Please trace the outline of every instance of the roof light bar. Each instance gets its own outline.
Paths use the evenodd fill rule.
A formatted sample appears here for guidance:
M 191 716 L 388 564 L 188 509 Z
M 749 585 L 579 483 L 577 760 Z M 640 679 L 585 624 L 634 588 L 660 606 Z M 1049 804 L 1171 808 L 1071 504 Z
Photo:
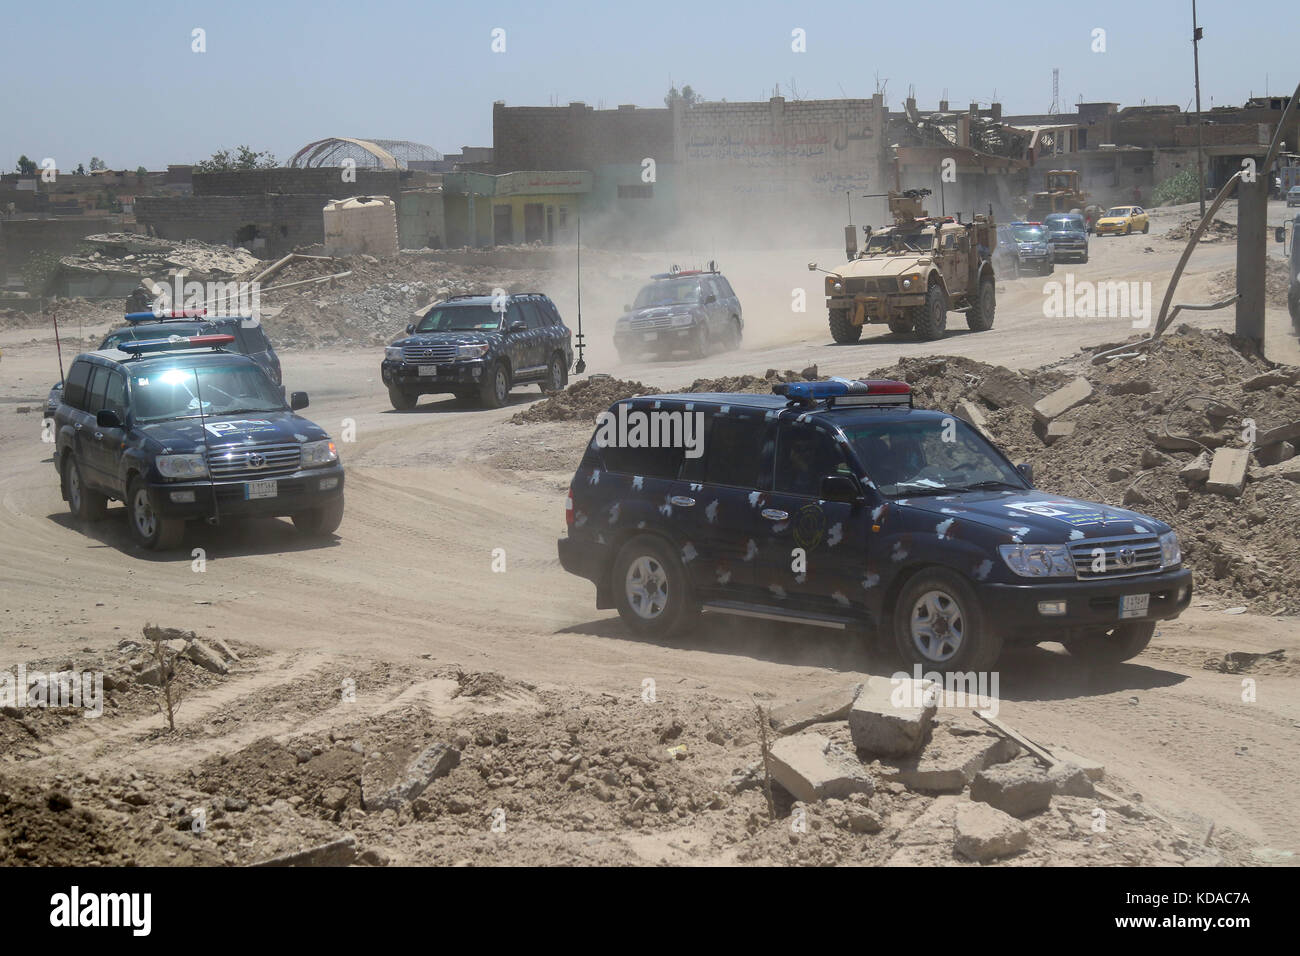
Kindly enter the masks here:
M 172 310 L 160 313 L 152 311 L 145 311 L 126 313 L 124 317 L 128 323 L 159 321 L 167 319 L 198 318 L 206 316 L 207 308 L 198 308 L 195 309 Z
M 136 355 L 159 352 L 210 347 L 216 349 L 235 341 L 235 336 L 227 334 L 211 334 L 207 335 L 185 337 L 172 335 L 168 338 L 126 342 L 119 343 L 116 348 L 121 351 Z
M 868 405 L 906 405 L 910 408 L 913 404 L 912 391 L 907 383 L 894 380 L 852 380 L 836 378 L 828 381 L 785 383 L 773 385 L 773 393 L 787 397 L 794 404 L 809 406 L 824 402 L 828 408 L 837 405 L 851 406 Z

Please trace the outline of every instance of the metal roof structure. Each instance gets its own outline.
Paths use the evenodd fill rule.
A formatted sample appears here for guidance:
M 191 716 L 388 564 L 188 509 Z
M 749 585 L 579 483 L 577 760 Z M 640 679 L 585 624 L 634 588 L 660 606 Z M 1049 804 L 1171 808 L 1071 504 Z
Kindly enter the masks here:
M 441 153 L 429 146 L 408 141 L 343 137 L 329 137 L 305 145 L 292 156 L 287 165 L 294 168 L 336 167 L 350 159 L 360 168 L 391 169 L 408 169 L 411 162 L 440 162 L 443 158 Z

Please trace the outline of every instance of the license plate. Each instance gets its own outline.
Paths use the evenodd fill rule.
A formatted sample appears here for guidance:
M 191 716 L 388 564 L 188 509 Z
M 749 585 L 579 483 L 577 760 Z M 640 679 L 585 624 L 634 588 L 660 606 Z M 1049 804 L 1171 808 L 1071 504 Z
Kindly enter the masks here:
M 245 488 L 245 499 L 250 500 L 276 497 L 278 493 L 277 480 L 261 480 L 246 483 Z
M 1119 611 L 1119 617 L 1123 619 L 1143 616 L 1148 612 L 1150 595 L 1146 593 L 1122 596 L 1120 600 Z
M 657 332 L 649 332 L 643 334 L 643 341 L 653 341 L 657 340 Z
M 418 375 L 424 377 L 436 377 L 438 373 L 438 367 L 435 365 L 423 365 L 418 367 Z

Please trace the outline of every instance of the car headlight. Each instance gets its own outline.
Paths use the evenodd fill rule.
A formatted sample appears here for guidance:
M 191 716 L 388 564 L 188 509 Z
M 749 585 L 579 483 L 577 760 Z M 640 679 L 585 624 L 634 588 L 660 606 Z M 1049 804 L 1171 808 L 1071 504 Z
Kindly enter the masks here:
M 155 458 L 156 467 L 162 476 L 169 479 L 196 478 L 202 478 L 208 476 L 208 471 L 205 458 L 200 454 L 179 454 L 175 455 L 162 455 Z
M 1164 567 L 1172 567 L 1181 563 L 1181 549 L 1176 532 L 1172 531 L 1159 536 L 1162 553 L 1162 563 Z
M 487 344 L 458 345 L 454 356 L 458 359 L 474 359 L 482 357 L 489 347 Z
M 1027 577 L 1071 577 L 1075 575 L 1075 569 L 1068 547 L 1063 545 L 1021 544 L 1005 544 L 999 546 L 999 551 L 1007 566 L 1017 575 Z
M 307 468 L 324 466 L 338 461 L 338 457 L 335 444 L 332 440 L 324 440 L 305 443 L 301 446 L 301 467 Z
M 680 314 L 672 317 L 671 324 L 675 327 L 682 327 L 692 325 L 694 321 L 694 317 L 690 314 Z
M 399 361 L 403 360 L 403 351 L 401 346 L 386 346 L 384 356 L 386 360 Z

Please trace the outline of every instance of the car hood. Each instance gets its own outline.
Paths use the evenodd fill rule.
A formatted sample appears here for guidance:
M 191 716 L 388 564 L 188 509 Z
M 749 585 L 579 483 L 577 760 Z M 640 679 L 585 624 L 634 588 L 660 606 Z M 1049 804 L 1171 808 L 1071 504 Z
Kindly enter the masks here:
M 138 425 L 138 431 L 161 447 L 162 453 L 186 454 L 201 450 L 205 442 L 210 445 L 288 443 L 299 443 L 325 439 L 330 437 L 320 426 L 289 411 L 243 413 L 224 416 L 209 416 L 203 420 L 191 418 Z
M 1118 216 L 1114 217 L 1106 216 L 1098 219 L 1096 224 L 1121 224 L 1127 222 L 1132 216 Z
M 391 346 L 421 345 L 425 346 L 440 345 L 468 345 L 495 344 L 502 339 L 502 332 L 474 331 L 448 331 L 438 332 L 417 333 L 392 342 Z
M 851 261 L 839 270 L 838 274 L 844 277 L 856 277 L 897 276 L 917 271 L 931 263 L 931 257 L 925 254 L 905 253 L 900 254 L 874 253 L 867 257 Z
M 970 521 L 1006 534 L 1008 539 L 1028 543 L 1060 544 L 1081 540 L 1140 534 L 1162 534 L 1171 529 L 1165 523 L 1141 514 L 1099 503 L 1049 494 L 1033 490 L 1018 491 L 972 492 L 949 495 L 894 499 L 889 506 L 914 512 L 928 512 L 940 523 L 951 518 L 958 522 Z
M 639 309 L 635 309 L 627 313 L 625 317 L 635 319 L 654 319 L 686 314 L 693 314 L 696 307 L 686 303 L 650 307 Z

